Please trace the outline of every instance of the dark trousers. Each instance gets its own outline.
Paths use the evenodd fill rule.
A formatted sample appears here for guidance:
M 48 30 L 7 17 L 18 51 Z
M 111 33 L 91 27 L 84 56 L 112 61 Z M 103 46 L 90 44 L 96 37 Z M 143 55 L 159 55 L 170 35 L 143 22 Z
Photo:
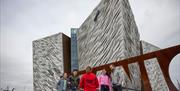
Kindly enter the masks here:
M 101 85 L 101 87 L 100 91 L 109 91 L 109 86 L 107 85 Z
M 113 85 L 113 91 L 122 91 L 122 86 L 120 85 Z
M 73 87 L 72 89 L 71 87 L 71 91 L 77 91 L 77 88 Z

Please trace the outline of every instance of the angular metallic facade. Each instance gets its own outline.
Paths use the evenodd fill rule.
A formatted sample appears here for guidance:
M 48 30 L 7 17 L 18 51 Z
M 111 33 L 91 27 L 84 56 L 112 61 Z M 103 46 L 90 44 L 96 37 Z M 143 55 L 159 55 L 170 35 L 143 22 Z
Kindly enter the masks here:
M 78 32 L 77 33 L 78 56 L 79 66 L 80 69 L 84 69 L 87 65 L 93 66 L 97 66 L 101 65 L 122 59 L 123 59 L 134 56 L 140 55 L 139 39 L 139 35 L 137 27 L 135 22 L 134 17 L 129 4 L 128 0 L 102 0 L 100 3 L 93 11 L 90 15 L 80 27 Z
M 169 91 L 169 89 L 166 82 L 165 81 L 165 80 L 160 67 L 158 62 L 156 58 L 152 59 L 150 59 L 145 61 L 145 65 L 148 75 L 151 85 L 152 89 L 152 91 Z M 143 55 L 144 54 L 155 51 L 159 50 L 161 49 L 151 44 L 144 41 L 141 41 L 143 51 Z
M 90 15 L 80 27 L 78 32 L 77 33 L 77 39 L 78 55 L 79 69 L 85 69 L 85 67 L 90 66 L 94 67 L 124 59 L 134 56 L 140 55 L 140 42 L 138 30 L 135 22 L 134 17 L 129 4 L 128 0 L 102 0 L 100 3 L 93 11 Z M 126 87 L 138 89 L 141 89 L 141 87 L 140 72 L 137 64 L 131 64 L 133 65 L 129 65 L 130 73 L 131 71 L 132 83 L 129 79 L 126 75 Z
M 56 91 L 56 86 L 60 75 L 64 72 L 70 73 L 72 69 L 78 68 L 81 70 L 85 69 L 85 67 L 90 66 L 94 67 L 128 58 L 131 57 L 136 56 L 157 50 L 159 50 L 159 48 L 152 45 L 146 42 L 142 41 L 140 42 L 138 30 L 128 0 L 102 0 L 100 3 L 93 11 L 90 15 L 80 27 L 81 28 L 71 28 L 71 39 L 67 36 L 61 33 L 56 34 L 48 37 L 33 41 L 33 63 L 34 91 Z M 145 64 L 148 75 L 153 91 L 167 91 L 169 90 L 163 76 L 158 63 L 156 59 L 146 60 Z M 138 90 L 144 89 L 141 86 L 140 71 L 138 63 L 134 63 L 129 65 L 131 81 L 125 73 L 125 85 L 122 87 L 132 88 Z M 124 70 L 120 67 L 119 71 L 124 72 Z
M 33 79 L 34 91 L 56 91 L 57 81 L 59 80 L 60 74 L 61 76 L 63 72 L 70 72 L 70 38 L 61 33 L 60 33 L 40 39 L 33 41 Z

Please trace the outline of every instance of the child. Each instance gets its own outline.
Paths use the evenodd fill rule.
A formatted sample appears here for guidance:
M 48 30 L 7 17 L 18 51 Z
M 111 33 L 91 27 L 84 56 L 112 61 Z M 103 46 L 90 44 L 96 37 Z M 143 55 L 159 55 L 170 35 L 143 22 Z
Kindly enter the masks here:
M 110 76 L 108 75 L 106 70 L 104 68 L 102 71 L 102 75 L 100 75 L 98 79 L 99 83 L 100 91 L 112 91 L 111 87 L 111 83 Z
M 83 75 L 80 80 L 80 82 L 79 87 L 83 89 L 85 90 L 83 91 L 96 91 L 99 85 L 98 80 L 95 74 L 91 72 L 93 71 L 92 70 L 90 66 L 89 65 L 86 69 L 86 73 L 84 74 Z

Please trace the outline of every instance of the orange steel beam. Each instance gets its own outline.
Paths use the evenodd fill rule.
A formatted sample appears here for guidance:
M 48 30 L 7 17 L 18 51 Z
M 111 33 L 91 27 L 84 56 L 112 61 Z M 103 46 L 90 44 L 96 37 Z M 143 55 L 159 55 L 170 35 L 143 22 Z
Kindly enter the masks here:
M 109 69 L 109 67 L 112 63 L 113 64 L 116 66 L 122 66 L 125 71 L 129 77 L 129 79 L 131 79 L 130 76 L 128 65 L 129 64 L 134 63 L 138 63 L 140 68 L 141 74 L 141 78 L 143 82 L 143 86 L 145 91 L 152 91 L 152 90 L 148 76 L 146 70 L 144 63 L 144 61 L 148 59 L 157 58 L 159 64 L 163 74 L 166 82 L 170 90 L 171 91 L 177 91 L 177 89 L 172 82 L 169 75 L 169 65 L 172 60 L 176 55 L 180 53 L 180 45 L 175 46 L 171 47 L 164 49 L 163 49 L 149 53 L 134 57 L 133 57 L 126 59 L 114 62 L 100 66 L 96 67 L 93 68 L 93 72 L 95 72 L 96 74 L 96 72 L 101 70 L 105 68 L 105 69 Z M 78 72 L 79 74 L 80 75 L 85 73 L 85 70 L 83 70 Z M 180 61 L 179 59 L 178 61 Z

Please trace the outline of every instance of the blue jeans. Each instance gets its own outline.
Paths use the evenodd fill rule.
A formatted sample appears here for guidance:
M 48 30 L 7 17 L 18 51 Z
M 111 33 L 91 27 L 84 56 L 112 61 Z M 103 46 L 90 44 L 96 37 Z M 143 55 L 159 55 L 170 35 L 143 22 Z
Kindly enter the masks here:
M 77 91 L 77 89 L 76 88 L 72 88 L 71 91 Z

